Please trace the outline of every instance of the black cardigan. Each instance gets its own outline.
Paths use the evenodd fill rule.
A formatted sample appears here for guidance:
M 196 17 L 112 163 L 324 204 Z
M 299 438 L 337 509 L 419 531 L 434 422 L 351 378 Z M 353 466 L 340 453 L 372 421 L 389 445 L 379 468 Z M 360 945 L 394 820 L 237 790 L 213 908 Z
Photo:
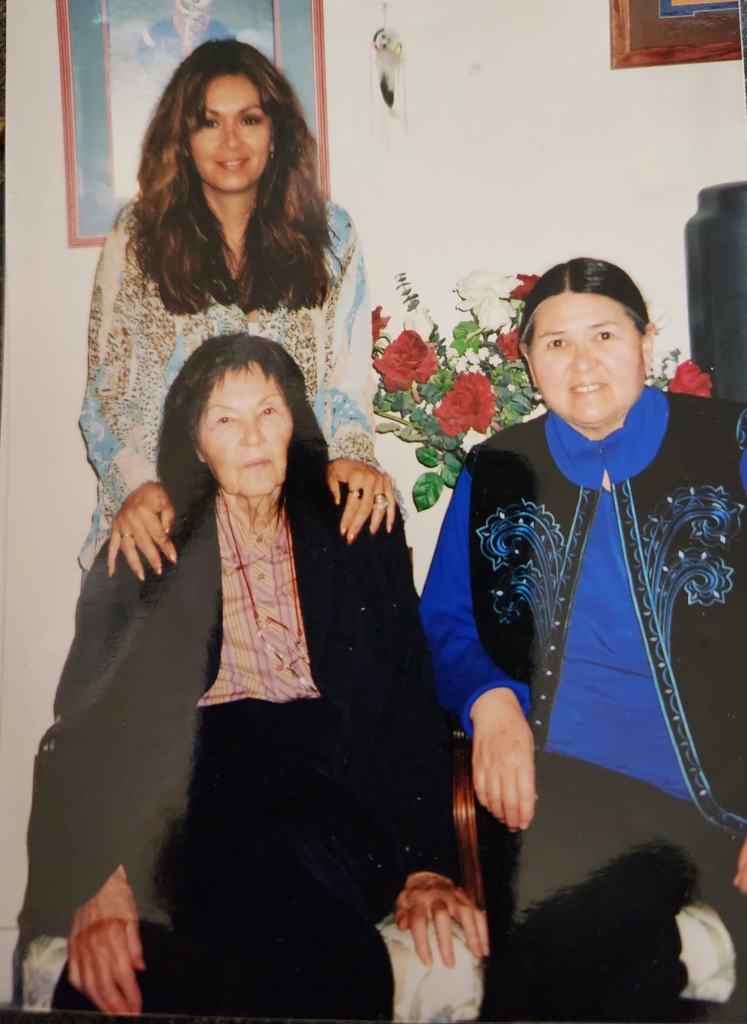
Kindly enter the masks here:
M 55 723 L 41 742 L 35 770 L 34 795 L 28 838 L 29 880 L 20 922 L 22 945 L 39 934 L 68 935 L 74 910 L 87 901 L 120 863 L 124 863 L 142 920 L 166 920 L 154 882 L 158 858 L 172 826 L 184 814 L 194 747 L 198 699 L 213 683 L 219 666 L 222 637 L 221 563 L 213 505 L 173 537 L 180 555 L 176 567 L 167 562 L 161 577 L 149 572 L 142 585 L 120 557 L 115 577 L 106 577 L 106 548 L 100 553 L 85 582 L 78 605 L 75 636 L 55 698 Z M 398 519 L 393 533 L 363 531 L 350 547 L 339 534 L 339 511 L 332 508 L 290 516 L 299 593 L 314 682 L 341 715 L 340 741 L 332 756 L 334 769 L 362 803 L 391 822 L 400 837 L 405 873 L 428 868 L 455 877 L 447 732 L 433 694 L 429 654 L 421 627 L 402 522 Z

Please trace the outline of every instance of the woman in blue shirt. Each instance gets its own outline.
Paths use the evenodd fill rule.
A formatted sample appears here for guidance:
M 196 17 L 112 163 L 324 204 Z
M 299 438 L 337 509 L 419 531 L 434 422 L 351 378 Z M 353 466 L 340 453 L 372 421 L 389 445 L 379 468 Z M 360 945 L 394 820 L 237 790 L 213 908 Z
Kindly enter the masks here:
M 549 412 L 542 418 L 498 434 L 472 451 L 449 508 L 420 608 L 433 653 L 440 700 L 474 737 L 474 785 L 479 802 L 514 834 L 513 934 L 497 969 L 502 1019 L 687 1019 L 694 1006 L 678 998 L 687 982 L 674 915 L 698 895 L 718 911 L 740 952 L 747 885 L 747 789 L 743 781 L 742 738 L 747 708 L 742 672 L 747 649 L 740 611 L 747 594 L 744 462 L 747 414 L 740 406 L 646 389 L 655 332 L 639 289 L 621 269 L 602 261 L 578 258 L 547 271 L 527 300 L 520 328 L 521 349 Z M 726 1008 L 738 1020 L 745 995 L 738 988 Z

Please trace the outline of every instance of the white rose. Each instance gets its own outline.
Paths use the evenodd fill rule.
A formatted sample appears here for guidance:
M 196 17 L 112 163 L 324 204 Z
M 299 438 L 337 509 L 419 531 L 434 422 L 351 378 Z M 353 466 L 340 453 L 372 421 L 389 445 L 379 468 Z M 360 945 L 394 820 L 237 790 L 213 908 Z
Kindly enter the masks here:
M 419 306 L 410 312 L 403 322 L 405 330 L 414 330 L 424 341 L 428 341 L 435 324 L 429 314 L 429 310 L 423 307 Z
M 671 314 L 668 308 L 659 305 L 655 303 L 647 303 L 649 319 L 655 325 L 657 334 L 661 333 L 671 322 Z
M 484 299 L 475 311 L 478 322 L 483 330 L 500 332 L 511 323 L 513 312 L 510 303 L 497 297 Z
M 499 331 L 511 322 L 513 311 L 507 297 L 512 289 L 518 285 L 518 279 L 481 271 L 474 271 L 457 283 L 457 291 L 462 301 L 458 306 L 460 310 L 473 312 L 482 330 Z
M 519 283 L 518 278 L 485 271 L 474 271 L 457 282 L 456 290 L 463 301 L 459 308 L 465 310 L 471 310 L 486 298 L 491 296 L 506 297 Z

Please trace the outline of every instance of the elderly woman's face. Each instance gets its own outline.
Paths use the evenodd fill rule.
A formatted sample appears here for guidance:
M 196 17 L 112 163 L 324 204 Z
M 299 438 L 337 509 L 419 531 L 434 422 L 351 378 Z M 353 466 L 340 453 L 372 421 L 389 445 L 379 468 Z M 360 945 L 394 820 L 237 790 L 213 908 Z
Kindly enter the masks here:
M 624 424 L 627 413 L 640 396 L 652 358 L 655 327 L 650 323 L 642 336 L 630 317 L 615 300 L 599 295 L 566 292 L 549 298 L 539 306 L 535 315 L 533 343 L 529 352 L 524 351 L 534 381 L 547 407 L 589 439 L 601 439 Z
M 224 493 L 248 499 L 278 499 L 286 476 L 288 450 L 293 430 L 292 416 L 281 390 L 274 379 L 266 377 L 256 366 L 244 371 L 229 373 L 213 390 L 198 425 L 198 455 L 208 466 Z

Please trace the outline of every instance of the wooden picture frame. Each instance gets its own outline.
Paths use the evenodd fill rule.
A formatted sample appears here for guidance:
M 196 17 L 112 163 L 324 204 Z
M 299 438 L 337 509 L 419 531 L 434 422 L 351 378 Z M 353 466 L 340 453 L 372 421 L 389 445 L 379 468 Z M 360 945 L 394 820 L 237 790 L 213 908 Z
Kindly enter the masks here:
M 135 174 L 141 139 L 153 106 L 170 75 L 181 59 L 174 0 L 56 0 L 62 89 L 69 247 L 101 245 L 120 207 L 136 193 Z M 296 90 L 308 123 L 318 142 L 320 183 L 324 193 L 329 195 L 329 168 L 327 134 L 323 16 L 323 0 L 212 0 L 208 9 L 214 33 L 198 39 L 232 36 L 256 44 L 283 70 Z
M 610 0 L 611 63 L 612 69 L 741 59 L 738 0 Z

